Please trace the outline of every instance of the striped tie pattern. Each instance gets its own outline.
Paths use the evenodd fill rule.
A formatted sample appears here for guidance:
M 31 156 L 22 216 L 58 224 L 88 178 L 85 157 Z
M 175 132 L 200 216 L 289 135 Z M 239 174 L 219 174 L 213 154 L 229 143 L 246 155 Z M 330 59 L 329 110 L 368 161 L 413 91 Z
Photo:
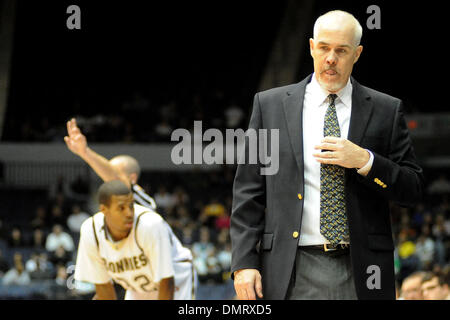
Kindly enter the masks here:
M 320 177 L 320 233 L 332 244 L 338 244 L 343 240 L 348 241 L 348 229 L 346 211 L 344 181 L 344 168 L 337 165 L 321 164 Z M 330 104 L 326 112 L 324 123 L 324 137 L 330 136 L 339 137 L 341 136 L 335 105 L 335 100 L 338 96 L 330 93 L 329 98 Z

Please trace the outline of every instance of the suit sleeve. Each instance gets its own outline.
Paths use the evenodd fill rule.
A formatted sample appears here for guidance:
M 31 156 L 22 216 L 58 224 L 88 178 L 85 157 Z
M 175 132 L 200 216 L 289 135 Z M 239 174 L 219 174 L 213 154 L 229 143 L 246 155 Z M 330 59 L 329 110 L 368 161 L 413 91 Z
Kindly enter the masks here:
M 231 271 L 250 268 L 255 269 L 259 269 L 259 257 L 256 248 L 264 229 L 265 197 L 266 192 L 265 187 L 265 176 L 260 173 L 261 165 L 248 163 L 250 149 L 249 138 L 246 134 L 243 153 L 239 156 L 246 158 L 240 160 L 246 160 L 244 164 L 238 164 L 233 187 L 233 200 L 230 230 L 230 234 L 232 246 L 232 262 Z M 258 93 L 254 99 L 253 109 L 249 125 L 249 129 L 257 130 L 262 127 L 262 120 Z
M 392 134 L 390 138 L 389 152 L 387 156 L 383 156 L 374 152 L 374 158 L 372 167 L 368 174 L 365 178 L 361 177 L 359 179 L 364 183 L 390 200 L 402 206 L 412 206 L 422 198 L 423 187 L 424 181 L 422 168 L 417 164 L 416 157 L 413 148 L 412 143 L 403 113 L 403 103 L 399 100 L 393 123 Z

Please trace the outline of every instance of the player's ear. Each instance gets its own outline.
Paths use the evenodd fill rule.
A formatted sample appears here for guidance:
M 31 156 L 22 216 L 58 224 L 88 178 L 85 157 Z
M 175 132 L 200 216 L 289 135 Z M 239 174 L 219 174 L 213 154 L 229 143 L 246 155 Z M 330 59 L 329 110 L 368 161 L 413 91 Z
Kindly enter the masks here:
M 104 204 L 100 204 L 99 208 L 102 213 L 104 213 L 104 214 L 108 212 L 108 207 Z

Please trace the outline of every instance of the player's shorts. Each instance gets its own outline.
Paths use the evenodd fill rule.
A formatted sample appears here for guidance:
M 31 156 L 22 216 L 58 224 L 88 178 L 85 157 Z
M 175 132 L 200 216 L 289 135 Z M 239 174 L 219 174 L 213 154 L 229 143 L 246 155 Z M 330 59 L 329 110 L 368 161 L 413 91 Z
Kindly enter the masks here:
M 191 261 L 187 261 L 185 262 L 177 262 L 173 264 L 175 276 L 175 285 L 174 300 L 194 300 L 196 294 L 195 290 L 197 286 L 197 278 L 195 270 Z M 127 290 L 125 294 L 125 300 L 158 300 L 158 291 L 154 291 L 147 293 L 143 293 L 130 290 Z

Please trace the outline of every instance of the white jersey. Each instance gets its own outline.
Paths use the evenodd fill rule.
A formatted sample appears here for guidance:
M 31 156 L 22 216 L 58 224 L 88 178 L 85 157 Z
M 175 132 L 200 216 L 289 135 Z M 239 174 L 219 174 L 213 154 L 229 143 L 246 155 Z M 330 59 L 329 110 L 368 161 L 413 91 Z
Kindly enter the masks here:
M 134 225 L 128 237 L 118 242 L 111 241 L 106 228 L 104 215 L 100 212 L 85 221 L 81 228 L 75 275 L 75 280 L 99 284 L 109 283 L 112 279 L 127 290 L 126 299 L 157 299 L 158 293 L 158 284 L 163 278 L 175 277 L 175 299 L 193 299 L 193 277 L 192 256 L 190 250 L 182 246 L 180 242 L 171 237 L 172 231 L 166 222 L 155 212 L 148 208 L 135 204 Z M 174 252 L 178 253 L 175 257 Z

